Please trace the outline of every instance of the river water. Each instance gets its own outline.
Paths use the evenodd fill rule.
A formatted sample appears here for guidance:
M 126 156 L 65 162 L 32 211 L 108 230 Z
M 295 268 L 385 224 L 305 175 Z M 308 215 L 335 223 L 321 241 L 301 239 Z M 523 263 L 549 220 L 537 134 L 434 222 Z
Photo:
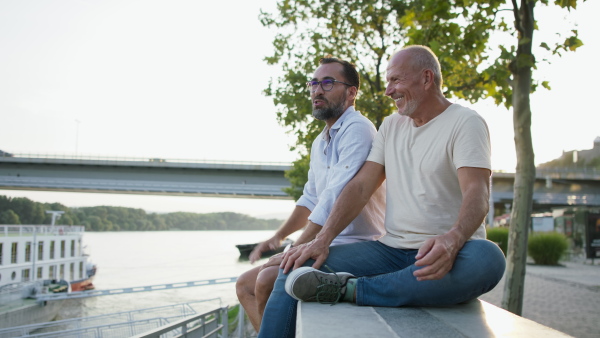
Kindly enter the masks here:
M 83 239 L 85 250 L 99 269 L 93 283 L 97 290 L 145 286 L 234 277 L 253 267 L 249 262 L 239 260 L 239 252 L 234 245 L 258 242 L 271 236 L 274 231 L 175 231 L 171 232 L 86 232 Z M 211 310 L 221 305 L 233 305 L 237 303 L 235 292 L 235 283 L 213 285 L 88 298 L 78 301 L 69 301 L 63 308 L 59 318 L 91 316 L 218 298 L 221 300 L 207 302 L 201 310 Z

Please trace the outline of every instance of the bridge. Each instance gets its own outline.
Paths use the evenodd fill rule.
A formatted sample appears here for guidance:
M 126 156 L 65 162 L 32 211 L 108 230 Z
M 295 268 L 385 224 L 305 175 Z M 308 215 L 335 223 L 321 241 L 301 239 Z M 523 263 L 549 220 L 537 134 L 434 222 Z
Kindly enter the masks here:
M 24 190 L 111 193 L 233 197 L 283 199 L 291 199 L 282 189 L 290 186 L 283 173 L 291 168 L 290 164 L 273 162 L 267 163 L 186 160 L 150 158 L 87 157 L 46 155 L 17 154 L 9 156 L 0 156 L 0 189 L 9 190 Z M 548 210 L 552 207 L 578 205 L 600 206 L 600 171 L 592 169 L 583 170 L 537 170 L 534 192 L 534 210 Z M 492 200 L 494 208 L 502 210 L 508 204 L 512 203 L 513 195 L 514 173 L 494 172 L 492 176 Z
M 287 163 L 265 163 L 181 160 L 152 158 L 84 157 L 45 155 L 16 154 L 12 156 L 0 156 L 0 189 L 9 190 L 25 190 L 136 194 L 234 197 L 284 199 L 290 198 L 282 189 L 289 186 L 289 182 L 284 176 L 284 171 L 292 167 Z
M 549 211 L 552 207 L 573 206 L 596 206 L 600 205 L 600 171 L 592 169 L 572 170 L 547 170 L 537 169 L 535 182 L 534 182 L 533 205 L 534 212 L 539 211 Z M 511 204 L 514 196 L 513 190 L 515 173 L 494 172 L 492 176 L 492 197 L 494 208 L 505 208 L 505 205 Z

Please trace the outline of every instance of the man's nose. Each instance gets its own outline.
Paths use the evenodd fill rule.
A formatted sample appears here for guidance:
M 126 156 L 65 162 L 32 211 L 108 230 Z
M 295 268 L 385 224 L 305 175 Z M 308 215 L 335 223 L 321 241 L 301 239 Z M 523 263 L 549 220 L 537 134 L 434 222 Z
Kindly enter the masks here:
M 391 96 L 392 92 L 393 94 L 393 89 L 391 85 L 391 83 L 388 83 L 387 87 L 386 85 L 385 95 L 387 96 Z

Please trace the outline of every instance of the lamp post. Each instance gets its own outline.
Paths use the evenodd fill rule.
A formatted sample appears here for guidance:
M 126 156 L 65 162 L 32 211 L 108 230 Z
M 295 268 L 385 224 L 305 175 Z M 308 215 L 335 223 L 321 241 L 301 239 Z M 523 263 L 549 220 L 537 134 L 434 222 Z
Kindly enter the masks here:
M 79 127 L 80 121 L 76 119 L 75 120 L 76 124 L 77 122 L 76 133 L 76 158 L 78 155 L 78 141 Z
M 52 227 L 55 225 L 55 221 L 63 214 L 64 214 L 64 211 L 55 211 L 47 210 L 46 213 L 52 215 L 51 225 Z

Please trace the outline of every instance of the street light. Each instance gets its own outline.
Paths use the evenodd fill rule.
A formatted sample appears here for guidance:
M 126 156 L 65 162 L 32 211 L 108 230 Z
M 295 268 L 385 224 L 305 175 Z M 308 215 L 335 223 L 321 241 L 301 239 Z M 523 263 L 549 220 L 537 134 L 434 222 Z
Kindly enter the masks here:
M 51 226 L 53 226 L 55 225 L 55 221 L 63 214 L 64 214 L 64 211 L 57 211 L 47 210 L 46 213 L 48 214 L 52 214 Z
M 80 121 L 76 119 L 75 120 L 76 124 L 77 122 L 76 133 L 76 157 L 78 154 L 78 141 L 79 127 Z

